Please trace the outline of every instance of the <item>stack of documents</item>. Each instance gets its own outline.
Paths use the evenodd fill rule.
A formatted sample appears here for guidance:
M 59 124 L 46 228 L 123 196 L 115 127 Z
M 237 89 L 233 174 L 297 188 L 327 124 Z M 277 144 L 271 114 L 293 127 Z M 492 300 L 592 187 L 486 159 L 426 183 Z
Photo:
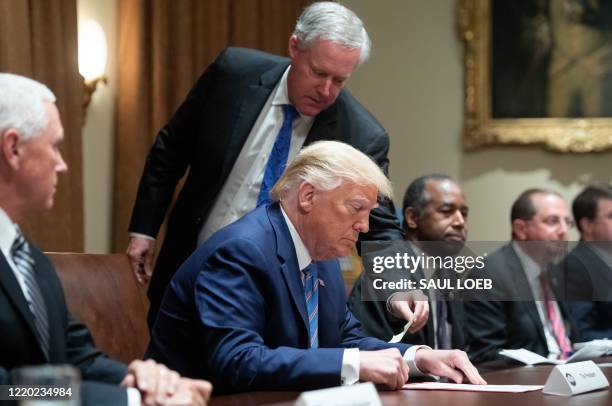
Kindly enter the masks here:
M 612 353 L 612 340 L 595 340 L 585 343 L 577 343 L 574 348 L 578 349 L 571 357 L 566 360 L 561 360 L 549 359 L 533 352 L 523 348 L 519 349 L 505 349 L 500 351 L 499 354 L 523 363 L 527 365 L 546 364 L 550 364 L 559 365 L 569 363 L 595 359 L 606 355 Z

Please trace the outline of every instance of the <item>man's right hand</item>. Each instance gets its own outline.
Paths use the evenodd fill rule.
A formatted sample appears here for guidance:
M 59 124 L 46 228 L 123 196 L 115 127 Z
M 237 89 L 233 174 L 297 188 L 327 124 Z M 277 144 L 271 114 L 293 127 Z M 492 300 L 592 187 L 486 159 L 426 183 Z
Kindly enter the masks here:
M 403 357 L 398 349 L 393 348 L 384 350 L 372 351 L 360 351 L 360 370 L 359 375 L 360 381 L 369 381 L 382 386 L 388 389 L 395 390 L 400 389 L 407 382 L 409 374 L 409 369 Z
M 129 241 L 128 247 L 126 252 L 128 256 L 137 280 L 141 285 L 149 282 L 153 272 L 153 262 L 155 254 L 156 240 L 132 235 Z

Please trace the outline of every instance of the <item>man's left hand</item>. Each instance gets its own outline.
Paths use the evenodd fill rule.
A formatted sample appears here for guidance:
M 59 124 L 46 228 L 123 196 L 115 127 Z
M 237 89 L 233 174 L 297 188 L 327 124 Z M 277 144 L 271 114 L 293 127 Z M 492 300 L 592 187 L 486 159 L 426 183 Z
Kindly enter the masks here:
M 415 360 L 417 367 L 421 372 L 450 378 L 457 383 L 462 383 L 465 375 L 469 382 L 473 384 L 483 385 L 487 383 L 480 375 L 475 367 L 469 360 L 467 355 L 464 351 L 456 350 L 433 350 L 426 348 L 420 348 L 415 355 Z
M 140 391 L 142 398 L 142 404 L 147 405 L 161 405 L 165 404 L 167 398 L 173 396 L 179 387 L 180 379 L 180 375 L 176 372 L 169 369 L 165 366 L 150 359 L 145 361 L 139 360 L 132 361 L 128 367 L 128 373 L 121 384 L 126 387 L 134 387 Z

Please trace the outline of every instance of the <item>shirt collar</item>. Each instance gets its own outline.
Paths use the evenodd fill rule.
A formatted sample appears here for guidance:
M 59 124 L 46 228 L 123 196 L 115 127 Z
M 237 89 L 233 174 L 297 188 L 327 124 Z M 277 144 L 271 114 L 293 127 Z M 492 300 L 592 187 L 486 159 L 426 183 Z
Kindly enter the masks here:
M 541 270 L 540 266 L 528 255 L 524 251 L 516 241 L 512 241 L 512 246 L 516 253 L 527 276 L 530 281 L 538 280 Z
M 312 259 L 302 239 L 289 218 L 285 212 L 281 204 L 281 212 L 283 216 L 288 227 L 295 250 L 298 262 L 299 269 L 302 270 L 306 268 L 312 261 Z
M 274 91 L 272 99 L 272 106 L 279 106 L 291 104 L 288 95 L 288 87 L 287 80 L 288 74 L 291 68 L 291 65 L 289 65 L 283 74 Z M 302 115 L 298 110 L 299 118 L 307 122 L 315 119 L 313 117 Z
M 278 106 L 286 104 L 290 104 L 288 96 L 287 79 L 288 73 L 291 67 L 292 66 L 288 66 L 284 72 L 274 91 L 274 94 L 272 100 L 272 106 Z
M 9 258 L 11 253 L 11 249 L 17 234 L 16 228 L 16 224 L 12 221 L 5 211 L 0 207 L 0 250 L 5 257 Z

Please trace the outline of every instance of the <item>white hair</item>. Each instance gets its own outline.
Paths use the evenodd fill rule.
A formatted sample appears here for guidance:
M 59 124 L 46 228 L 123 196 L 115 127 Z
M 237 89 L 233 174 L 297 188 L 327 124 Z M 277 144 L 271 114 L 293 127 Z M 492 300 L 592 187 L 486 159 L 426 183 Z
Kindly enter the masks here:
M 393 194 L 391 183 L 377 164 L 368 156 L 348 144 L 336 141 L 318 141 L 302 149 L 280 178 L 271 191 L 270 195 L 272 199 L 277 201 L 287 198 L 289 194 L 297 192 L 299 185 L 305 181 L 311 184 L 317 189 L 324 191 L 329 191 L 340 186 L 346 181 L 365 186 L 374 185 L 378 190 L 378 196 L 391 199 Z
M 56 99 L 52 91 L 44 85 L 31 79 L 18 75 L 7 73 L 0 73 L 0 134 L 7 130 L 12 128 L 18 131 L 23 140 L 27 140 L 38 136 L 43 133 L 47 126 L 48 122 L 48 116 L 44 102 L 54 103 Z
M 369 58 L 371 46 L 371 41 L 360 18 L 353 12 L 344 6 L 335 2 L 326 1 L 328 2 L 316 2 L 304 9 L 297 21 L 293 34 L 297 37 L 299 46 L 304 47 L 310 46 L 315 40 L 319 39 L 328 40 L 350 49 L 360 49 L 360 54 L 358 64 L 359 66 Z

